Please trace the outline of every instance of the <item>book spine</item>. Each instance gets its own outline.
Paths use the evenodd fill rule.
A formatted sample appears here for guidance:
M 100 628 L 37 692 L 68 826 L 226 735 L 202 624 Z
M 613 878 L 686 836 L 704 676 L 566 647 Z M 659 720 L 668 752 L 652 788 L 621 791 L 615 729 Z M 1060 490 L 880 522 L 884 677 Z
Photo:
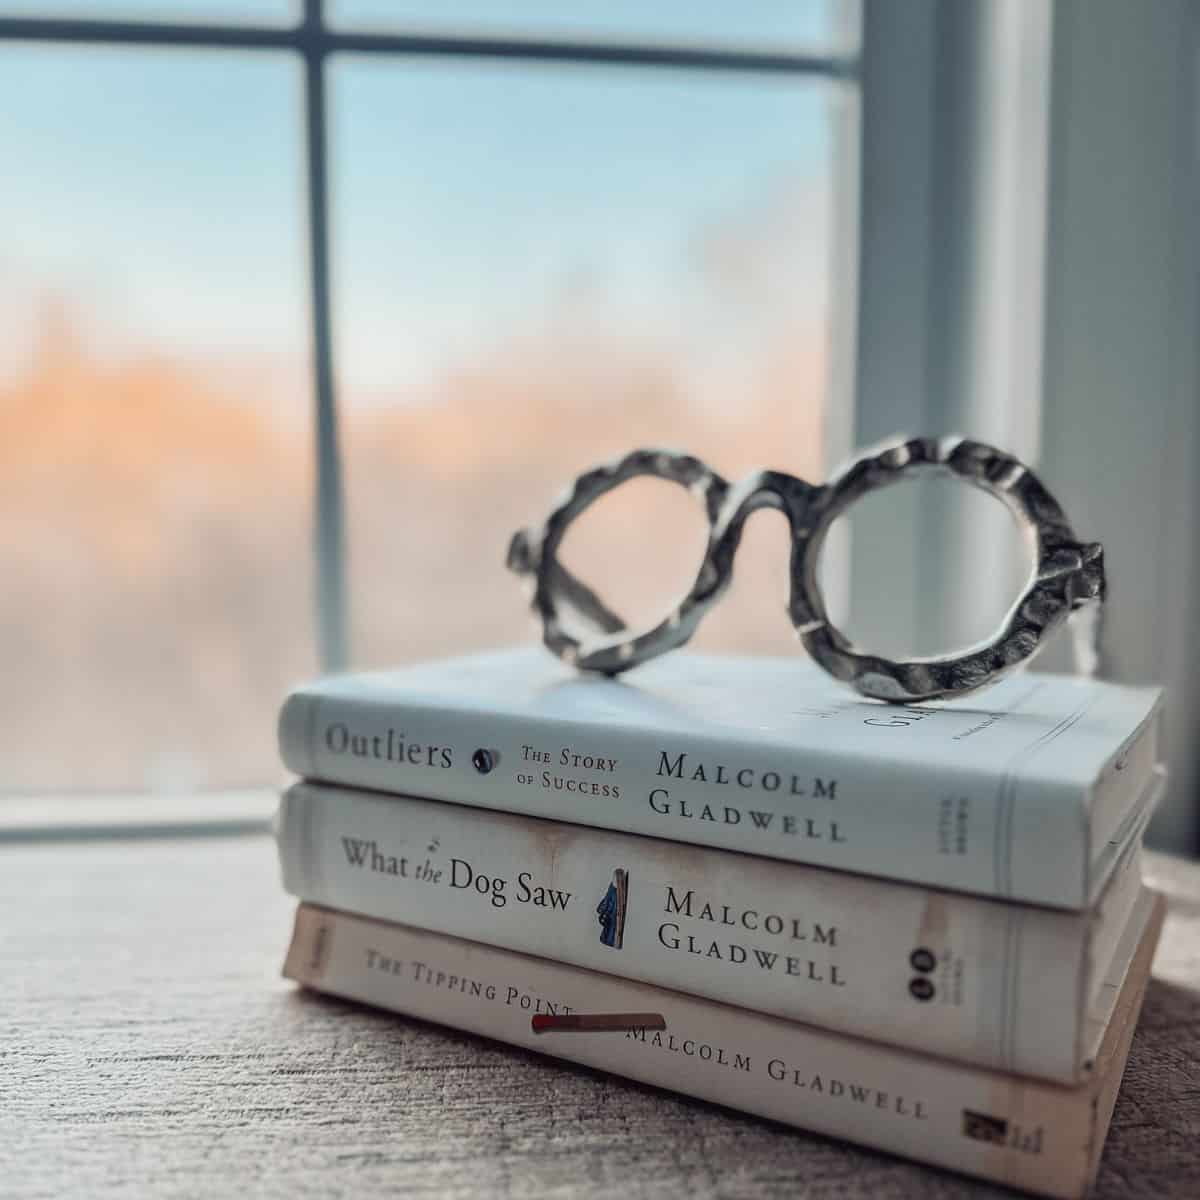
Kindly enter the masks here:
M 729 849 L 780 859 L 1076 910 L 1087 908 L 1101 881 L 1089 879 L 1091 833 L 1087 789 L 1079 784 L 1026 779 L 1024 769 L 1041 744 L 1015 757 L 1002 777 L 961 766 L 930 769 L 917 757 L 889 759 L 845 752 L 752 750 L 737 741 L 624 723 L 605 730 L 556 717 L 531 721 L 508 713 L 386 702 L 362 696 L 326 696 L 298 691 L 285 702 L 279 724 L 280 755 L 288 769 L 305 777 Z M 921 719 L 909 710 L 881 708 L 876 720 L 902 723 Z
M 955 1065 L 631 982 L 397 925 L 390 925 L 301 905 L 283 973 L 289 978 L 323 991 L 486 1036 L 804 1128 L 1054 1197 L 1078 1197 L 1087 1187 L 1104 1133 L 1091 1087 L 1068 1090 Z M 533 1033 L 533 1016 L 577 1014 L 661 1014 L 666 1028 Z M 1123 1043 L 1116 1048 L 1121 1066 L 1138 1009 L 1135 1002 L 1120 1013 Z
M 1101 857 L 1106 842 L 1119 836 L 1121 824 L 1133 817 L 1125 803 L 1128 779 L 1146 778 L 1162 768 L 1158 765 L 1162 751 L 1164 712 L 1159 708 L 1151 717 L 1146 726 L 1128 739 L 1112 756 L 1101 771 L 1092 788 L 1090 847 L 1090 858 L 1094 861 Z
M 435 802 L 300 783 L 285 794 L 278 828 L 284 887 L 303 900 L 539 955 L 981 1065 L 1067 1082 L 1078 1079 L 1093 930 L 1105 924 L 1090 916 L 1011 904 L 653 839 Z

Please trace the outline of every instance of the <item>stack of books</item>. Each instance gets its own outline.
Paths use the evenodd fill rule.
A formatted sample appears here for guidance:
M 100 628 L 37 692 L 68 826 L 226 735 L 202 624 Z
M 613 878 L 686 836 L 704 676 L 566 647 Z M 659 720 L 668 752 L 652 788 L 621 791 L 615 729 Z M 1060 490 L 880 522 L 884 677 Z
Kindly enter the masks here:
M 863 700 L 804 661 L 669 654 L 619 681 L 576 674 L 537 648 L 468 657 L 386 673 L 338 676 L 292 692 L 279 719 L 283 763 L 303 779 L 284 794 L 277 828 L 284 887 L 301 901 L 284 974 L 307 986 L 527 1047 L 790 1124 L 1054 1197 L 1081 1196 L 1094 1176 L 1145 988 L 1164 906 L 1141 880 L 1140 838 L 1161 787 L 1158 690 L 1026 673 L 967 700 L 899 707 Z

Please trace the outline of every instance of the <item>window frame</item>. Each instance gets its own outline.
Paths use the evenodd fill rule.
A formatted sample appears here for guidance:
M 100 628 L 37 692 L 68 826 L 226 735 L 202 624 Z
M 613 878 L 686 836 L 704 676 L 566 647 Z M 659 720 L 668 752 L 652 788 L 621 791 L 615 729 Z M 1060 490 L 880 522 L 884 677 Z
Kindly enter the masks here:
M 1052 6 L 1008 0 L 912 0 L 903 6 L 868 0 L 863 27 L 862 205 L 855 444 L 863 447 L 897 434 L 966 435 L 1002 446 L 1030 464 L 1039 462 L 1043 405 L 1042 370 L 1050 112 Z M 851 547 L 851 623 L 860 629 L 896 631 L 927 652 L 972 641 L 967 582 L 1011 595 L 1019 586 L 1025 565 L 986 545 L 953 513 L 920 511 L 921 493 L 900 488 Z
M 1200 222 L 1200 10 L 1189 0 L 1132 6 L 1125 0 L 910 0 L 904 5 L 866 0 L 863 29 L 862 203 L 855 442 L 861 446 L 898 432 L 967 435 L 1004 446 L 1039 468 L 1084 536 L 1106 542 L 1112 587 L 1104 618 L 1101 672 L 1106 679 L 1166 686 L 1165 750 L 1172 781 L 1148 833 L 1151 844 L 1192 855 L 1200 851 L 1200 757 L 1196 753 L 1200 687 L 1193 643 L 1200 626 L 1200 544 L 1193 517 L 1200 508 Z M 964 642 L 973 586 L 1016 592 L 1025 568 L 957 519 L 919 511 L 916 490 L 902 491 L 850 550 L 851 618 L 856 628 L 905 630 L 924 648 Z M 1044 670 L 1071 671 L 1069 638 L 1060 636 L 1037 665 Z
M 347 30 L 326 23 L 323 0 L 302 0 L 299 20 L 291 25 L 275 25 L 42 17 L 0 17 L 0 41 L 29 41 L 126 46 L 292 50 L 303 59 L 305 162 L 316 465 L 315 525 L 317 642 L 319 663 L 325 672 L 344 670 L 349 661 L 349 646 L 343 474 L 334 351 L 329 219 L 327 61 L 332 54 L 353 53 L 427 58 L 445 56 L 728 72 L 795 75 L 853 82 L 858 70 L 858 53 L 838 51 L 824 53 L 780 52 L 731 46 L 590 39 L 513 37 Z M 836 373 L 847 387 L 845 368 Z
M 1101 670 L 1111 679 L 1164 686 L 1168 695 L 1163 726 L 1170 781 L 1146 837 L 1152 845 L 1194 856 L 1200 853 L 1200 673 L 1195 668 L 1200 620 L 1200 540 L 1194 528 L 1200 501 L 1200 86 L 1200 10 L 1192 0 L 1166 0 L 1143 6 L 1112 0 L 1057 0 L 1054 9 L 1052 156 L 1047 212 L 1047 263 L 1042 464 L 1070 512 L 1079 506 L 1081 530 L 1105 542 L 1111 585 L 1104 621 Z M 1065 652 L 1050 666 L 1067 669 Z
M 1123 78 L 1165 106 L 1149 170 L 1137 183 L 1135 215 L 1155 212 L 1154 197 L 1172 188 L 1168 224 L 1186 269 L 1169 264 L 1143 293 L 1168 336 L 1160 389 L 1150 397 L 1112 398 L 1119 410 L 1150 404 L 1155 421 L 1120 423 L 1123 445 L 1100 448 L 1138 461 L 1166 449 L 1172 460 L 1144 501 L 1117 512 L 1090 464 L 1096 446 L 1068 434 L 1091 420 L 1090 349 L 1066 317 L 1096 283 L 1088 268 L 1094 239 L 1122 234 L 1096 223 L 1092 242 L 1067 237 L 1070 223 L 1089 220 L 1085 179 L 1070 158 L 1070 138 L 1087 136 L 1118 155 L 1142 136 L 1137 125 L 1093 122 L 1083 134 L 1071 127 L 1078 114 L 1096 110 L 1112 74 L 1097 46 L 1127 34 L 1119 0 L 1061 0 L 1038 5 L 1016 1 L 862 0 L 858 53 L 802 54 L 693 45 L 347 31 L 325 25 L 322 0 L 306 0 L 292 27 L 0 16 L 0 43 L 16 40 L 80 44 L 292 50 L 304 60 L 304 115 L 316 459 L 315 531 L 318 650 L 323 669 L 336 671 L 348 662 L 344 514 L 332 324 L 325 61 L 334 52 L 616 64 L 668 69 L 797 74 L 853 83 L 858 90 L 847 119 L 860 121 L 855 151 L 834 165 L 844 224 L 831 261 L 836 279 L 825 448 L 827 462 L 896 432 L 963 433 L 1002 443 L 1066 484 L 1062 498 L 1088 529 L 1094 511 L 1110 522 L 1095 532 L 1114 541 L 1137 537 L 1148 514 L 1162 517 L 1161 544 L 1179 548 L 1153 579 L 1122 579 L 1111 634 L 1122 638 L 1121 678 L 1169 679 L 1175 691 L 1171 720 L 1176 746 L 1189 745 L 1200 689 L 1176 648 L 1200 625 L 1200 550 L 1185 533 L 1187 505 L 1200 505 L 1200 416 L 1196 413 L 1198 298 L 1195 223 L 1190 214 L 1197 191 L 1195 57 L 1200 17 L 1186 0 L 1167 0 L 1154 7 L 1149 38 L 1178 51 L 1166 91 L 1148 86 L 1160 62 L 1145 54 L 1121 59 Z M 951 642 L 963 622 L 967 579 L 1001 580 L 1019 564 L 993 561 L 954 517 L 932 525 L 911 496 L 898 495 L 869 538 L 831 540 L 830 605 L 837 619 Z M 1196 764 L 1186 763 L 1159 825 L 1175 848 L 1197 848 Z M 1165 600 L 1165 619 L 1151 630 L 1140 615 Z
M 326 22 L 323 0 L 303 0 L 295 24 L 266 25 L 97 18 L 0 16 L 0 45 L 15 42 L 134 47 L 292 51 L 303 60 L 303 118 L 315 457 L 314 531 L 317 656 L 323 671 L 343 670 L 349 662 L 349 646 L 343 474 L 334 345 L 329 206 L 327 64 L 333 54 L 368 54 L 413 58 L 449 57 L 574 64 L 610 64 L 639 68 L 797 76 L 858 84 L 860 52 L 839 48 L 824 53 L 780 52 L 750 47 L 584 38 L 548 38 L 362 31 L 333 27 Z M 855 344 L 853 286 L 857 271 L 857 142 L 835 165 L 835 186 L 846 201 L 845 244 L 835 247 L 832 267 L 849 285 L 835 289 L 835 345 L 831 347 L 830 398 L 826 454 L 836 460 L 847 453 L 852 443 L 853 422 L 840 414 L 852 413 Z M 62 806 L 45 808 L 44 825 L 30 819 L 27 807 L 0 815 L 0 839 L 30 840 L 41 830 L 48 836 L 97 836 L 97 828 L 174 833 L 204 826 L 203 809 L 181 823 L 178 813 L 165 822 L 135 806 L 115 804 L 111 818 L 92 811 L 75 815 Z M 224 812 L 213 828 L 265 828 L 261 793 L 246 793 L 241 825 Z M 834 596 L 846 595 L 845 556 L 833 545 L 830 584 Z M 858 15 L 855 0 L 846 0 L 843 20 L 852 24 Z M 846 120 L 856 120 L 857 104 L 849 105 Z M 837 46 L 853 45 L 854 38 L 838 37 Z

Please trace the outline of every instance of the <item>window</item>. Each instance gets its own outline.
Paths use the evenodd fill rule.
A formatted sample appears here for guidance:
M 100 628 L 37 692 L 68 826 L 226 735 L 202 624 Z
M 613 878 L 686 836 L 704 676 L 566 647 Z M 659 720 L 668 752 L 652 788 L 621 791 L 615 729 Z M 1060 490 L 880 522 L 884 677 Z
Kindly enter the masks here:
M 37 5 L 0 2 L 0 122 L 8 181 L 0 193 L 0 571 L 6 581 L 0 605 L 6 667 L 0 785 L 5 791 L 190 789 L 273 782 L 275 710 L 286 685 L 323 667 L 391 663 L 529 636 L 520 592 L 501 569 L 506 539 L 580 469 L 640 442 L 687 445 L 729 475 L 764 462 L 820 477 L 847 442 L 845 356 L 853 323 L 843 281 L 857 235 L 851 164 L 857 159 L 857 6 L 848 0 L 718 5 L 552 4 L 439 4 L 283 4 L 84 2 Z M 780 531 L 756 522 L 733 597 L 704 629 L 705 644 L 790 649 Z M 620 550 L 644 575 L 657 558 L 650 542 Z
M 3 307 L 0 377 L 0 560 L 5 676 L 0 772 L 6 789 L 175 789 L 261 779 L 269 713 L 290 676 L 314 669 L 310 516 L 312 481 L 311 388 L 304 365 L 307 354 L 299 65 L 287 53 L 0 43 L 0 135 L 9 159 L 0 204 Z

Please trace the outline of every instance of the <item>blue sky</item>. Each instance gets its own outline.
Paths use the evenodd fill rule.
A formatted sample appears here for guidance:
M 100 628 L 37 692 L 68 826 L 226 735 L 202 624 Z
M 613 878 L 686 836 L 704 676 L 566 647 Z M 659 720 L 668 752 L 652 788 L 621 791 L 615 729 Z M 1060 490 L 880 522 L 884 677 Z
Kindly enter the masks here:
M 349 384 L 368 391 L 410 386 L 547 316 L 569 291 L 585 289 L 608 316 L 666 336 L 706 340 L 746 297 L 705 265 L 709 243 L 739 246 L 760 276 L 770 275 L 775 252 L 754 242 L 775 221 L 789 304 L 815 321 L 824 313 L 835 86 L 805 79 L 437 59 L 333 59 L 329 90 L 338 363 Z M 116 351 L 147 345 L 189 355 L 303 356 L 307 349 L 307 289 L 299 68 L 289 54 L 0 45 L 0 324 L 0 366 L 27 345 L 32 302 L 49 291 L 75 301 L 98 341 Z M 812 8 L 763 5 L 686 5 L 687 28 L 699 39 L 746 34 L 811 42 L 820 21 Z M 679 34 L 685 8 L 609 3 L 603 12 L 631 35 Z M 448 21 L 475 21 L 498 6 L 462 1 L 436 8 Z M 519 11 L 554 32 L 571 32 L 546 3 L 527 2 Z M 59 7 L 152 10 L 127 4 Z M 407 0 L 388 11 L 417 13 L 421 6 Z M 357 0 L 365 20 L 382 7 Z

